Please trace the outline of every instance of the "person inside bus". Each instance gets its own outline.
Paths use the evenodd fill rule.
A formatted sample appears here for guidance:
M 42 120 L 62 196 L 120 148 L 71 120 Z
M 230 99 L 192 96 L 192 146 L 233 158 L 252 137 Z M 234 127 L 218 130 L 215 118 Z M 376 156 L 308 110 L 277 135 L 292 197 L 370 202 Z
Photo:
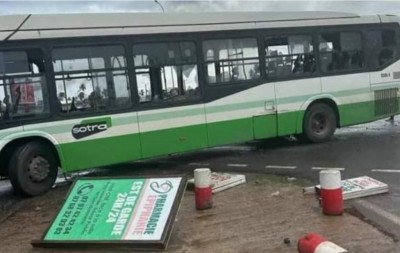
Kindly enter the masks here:
M 339 53 L 335 52 L 331 54 L 331 61 L 329 65 L 328 66 L 328 71 L 333 71 L 341 69 L 340 58 Z
M 96 104 L 95 93 L 94 91 L 88 96 L 88 101 L 90 109 L 91 108 L 95 108 Z
M 351 59 L 349 55 L 349 52 L 343 51 L 342 53 L 341 51 L 340 64 L 341 69 L 350 69 L 352 67 L 351 63 Z
M 234 81 L 239 80 L 239 71 L 237 66 L 234 66 L 231 71 L 231 80 Z
M 295 60 L 294 59 L 293 66 L 294 66 L 293 69 L 293 74 L 299 74 L 303 73 L 303 68 L 302 70 L 301 62 L 302 56 L 300 55 L 299 54 Z
M 75 97 L 72 97 L 71 105 L 70 110 L 70 112 L 75 111 L 77 111 L 77 108 L 75 104 Z
M 316 63 L 314 55 L 305 54 L 304 57 L 304 63 L 303 70 L 304 68 L 304 73 L 314 73 L 316 69 Z
M 320 58 L 320 66 L 322 71 L 325 72 L 329 71 L 330 70 L 329 68 L 332 62 L 332 50 L 326 42 L 322 42 L 319 44 Z
M 277 72 L 278 64 L 277 57 L 276 57 L 278 54 L 276 50 L 272 50 L 274 51 L 270 51 L 270 54 L 266 56 L 268 57 L 267 71 L 269 75 L 275 76 Z
M 283 64 L 280 70 L 281 71 L 280 75 L 285 76 L 291 75 L 292 73 L 292 60 L 291 56 L 283 56 L 281 57 Z
M 353 53 L 351 57 L 350 64 L 353 68 L 361 68 L 362 66 L 362 56 L 360 51 Z

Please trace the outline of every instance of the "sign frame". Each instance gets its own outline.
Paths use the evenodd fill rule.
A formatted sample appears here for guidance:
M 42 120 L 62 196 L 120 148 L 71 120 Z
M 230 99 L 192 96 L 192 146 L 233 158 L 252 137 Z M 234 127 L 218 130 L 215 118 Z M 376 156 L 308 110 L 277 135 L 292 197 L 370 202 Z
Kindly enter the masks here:
M 108 249 L 112 248 L 142 250 L 164 250 L 167 248 L 168 244 L 176 217 L 187 186 L 187 179 L 186 175 L 178 175 L 137 176 L 133 177 L 82 177 L 76 178 L 67 193 L 63 201 L 51 222 L 41 237 L 41 239 L 31 241 L 31 245 L 34 247 L 47 248 L 80 249 L 106 248 Z M 131 180 L 144 179 L 161 179 L 163 178 L 179 178 L 181 179 L 173 202 L 167 219 L 162 234 L 160 240 L 46 240 L 45 237 L 55 223 L 58 216 L 67 202 L 68 198 L 72 192 L 78 181 L 87 180 L 91 181 L 110 180 L 133 179 Z

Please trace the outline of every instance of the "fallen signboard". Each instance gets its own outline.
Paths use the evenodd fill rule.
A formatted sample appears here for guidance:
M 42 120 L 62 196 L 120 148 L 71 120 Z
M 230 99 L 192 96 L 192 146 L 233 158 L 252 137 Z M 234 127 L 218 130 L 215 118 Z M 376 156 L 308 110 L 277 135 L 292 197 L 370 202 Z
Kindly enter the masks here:
M 60 248 L 117 247 L 136 249 L 166 249 L 172 229 L 187 182 L 185 177 L 172 177 L 117 178 L 80 178 L 75 181 L 57 215 L 41 239 L 32 241 L 33 247 Z
M 245 175 L 240 174 L 224 173 L 212 172 L 211 175 L 211 183 L 212 193 L 216 193 L 233 187 L 242 184 L 244 184 L 246 181 Z M 190 182 L 188 183 L 194 184 L 194 179 L 191 179 L 187 181 Z
M 390 191 L 389 190 L 388 185 L 384 183 L 370 177 L 366 176 L 365 176 L 344 180 L 341 181 L 342 186 L 343 196 L 343 200 L 345 200 L 362 197 L 383 193 Z M 320 190 L 320 184 L 315 187 L 317 194 Z M 306 187 L 303 191 L 306 192 L 310 190 Z

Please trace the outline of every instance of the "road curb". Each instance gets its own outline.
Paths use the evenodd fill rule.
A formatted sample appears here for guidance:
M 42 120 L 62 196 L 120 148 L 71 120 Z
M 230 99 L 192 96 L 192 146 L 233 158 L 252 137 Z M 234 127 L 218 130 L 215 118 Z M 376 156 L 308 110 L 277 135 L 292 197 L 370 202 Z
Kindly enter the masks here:
M 366 218 L 370 220 L 377 225 L 390 234 L 394 236 L 396 240 L 400 240 L 400 221 L 397 216 L 366 200 L 358 199 L 360 200 L 354 200 L 352 203 L 353 208 L 362 215 Z

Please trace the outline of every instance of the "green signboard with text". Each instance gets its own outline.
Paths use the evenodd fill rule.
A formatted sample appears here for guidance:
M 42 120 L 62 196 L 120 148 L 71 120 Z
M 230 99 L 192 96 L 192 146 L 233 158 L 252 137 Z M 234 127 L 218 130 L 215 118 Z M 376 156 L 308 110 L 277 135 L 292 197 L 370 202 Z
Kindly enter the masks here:
M 153 177 L 151 178 L 81 178 L 76 180 L 59 212 L 41 240 L 32 242 L 32 246 L 45 247 L 66 247 L 111 246 L 122 246 L 143 249 L 166 248 L 176 214 L 186 186 L 186 177 Z

